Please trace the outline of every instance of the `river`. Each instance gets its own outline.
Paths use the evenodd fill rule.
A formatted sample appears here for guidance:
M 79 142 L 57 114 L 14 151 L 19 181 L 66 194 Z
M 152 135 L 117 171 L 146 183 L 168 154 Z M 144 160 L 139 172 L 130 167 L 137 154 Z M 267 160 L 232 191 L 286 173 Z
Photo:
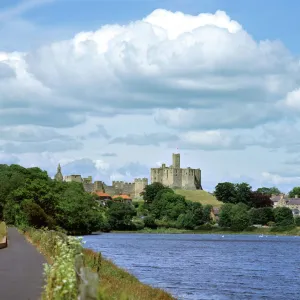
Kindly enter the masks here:
M 185 234 L 134 234 L 110 233 L 84 237 L 85 247 L 100 251 L 106 257 L 136 276 L 142 282 L 168 291 L 178 299 L 193 300 L 253 299 L 294 300 L 300 299 L 300 237 L 245 235 Z

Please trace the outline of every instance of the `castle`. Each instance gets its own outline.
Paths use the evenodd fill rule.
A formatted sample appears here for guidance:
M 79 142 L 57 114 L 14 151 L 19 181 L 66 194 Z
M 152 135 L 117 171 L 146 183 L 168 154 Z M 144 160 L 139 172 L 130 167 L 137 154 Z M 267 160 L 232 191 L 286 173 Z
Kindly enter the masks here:
M 151 182 L 159 182 L 169 187 L 174 188 L 191 190 L 202 189 L 201 182 L 201 169 L 184 168 L 180 168 L 180 154 L 173 154 L 173 164 L 168 168 L 164 162 L 160 168 L 151 168 Z M 70 182 L 78 182 L 83 184 L 85 191 L 92 193 L 93 192 L 103 192 L 113 196 L 123 194 L 129 195 L 134 198 L 140 197 L 140 194 L 148 184 L 148 178 L 136 178 L 132 183 L 121 181 L 113 181 L 111 186 L 107 185 L 102 181 L 93 181 L 91 176 L 84 178 L 80 175 L 75 175 L 63 176 L 62 174 L 60 165 L 58 165 L 57 172 L 54 180 Z
M 159 182 L 166 186 L 170 187 L 174 189 L 180 189 L 195 190 L 199 189 L 202 190 L 201 181 L 201 169 L 193 169 L 189 167 L 187 168 L 181 168 L 180 165 L 180 153 L 172 155 L 173 164 L 170 166 L 168 168 L 164 162 L 161 167 L 157 168 L 151 168 L 151 182 Z
M 75 175 L 63 176 L 61 171 L 61 167 L 62 166 L 58 165 L 57 172 L 54 179 L 58 181 L 73 182 L 77 182 L 82 183 L 85 190 L 86 191 L 91 193 L 100 191 L 108 194 L 112 196 L 117 195 L 124 194 L 129 195 L 134 198 L 140 197 L 140 194 L 148 184 L 148 178 L 138 178 L 134 179 L 134 182 L 130 183 L 122 181 L 113 181 L 111 186 L 107 185 L 102 181 L 93 181 L 91 176 L 84 178 L 80 175 Z

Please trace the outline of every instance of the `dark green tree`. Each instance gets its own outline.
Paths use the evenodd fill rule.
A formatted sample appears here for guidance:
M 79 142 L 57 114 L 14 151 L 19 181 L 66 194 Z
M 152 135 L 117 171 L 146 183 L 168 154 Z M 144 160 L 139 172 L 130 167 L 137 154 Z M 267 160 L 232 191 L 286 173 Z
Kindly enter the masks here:
M 242 183 L 235 184 L 235 198 L 234 203 L 243 203 L 247 205 L 249 205 L 251 198 L 251 186 L 248 184 L 244 182 Z
M 274 210 L 274 216 L 276 224 L 276 225 L 283 226 L 293 225 L 294 223 L 294 218 L 292 212 L 292 210 L 286 207 L 276 207 Z
M 141 195 L 146 203 L 152 203 L 154 200 L 159 191 L 165 189 L 166 187 L 162 184 L 158 182 L 155 182 L 151 184 L 146 186 L 141 194 Z
M 108 217 L 108 221 L 112 229 L 117 230 L 131 230 L 136 228 L 133 224 L 132 219 L 136 215 L 136 211 L 133 206 L 126 203 L 118 202 L 112 202 L 110 206 L 107 213 Z
M 218 183 L 216 187 L 215 188 L 214 194 L 218 200 L 224 203 L 236 203 L 236 189 L 234 184 L 229 182 L 224 182 L 222 183 Z
M 203 222 L 206 223 L 212 222 L 211 221 L 211 214 L 213 207 L 212 205 L 206 205 L 204 206 L 203 207 Z
M 220 210 L 219 217 L 219 226 L 222 227 L 227 228 L 231 227 L 232 223 L 232 215 L 231 211 L 234 205 L 231 203 L 225 203 L 227 204 L 223 204 Z

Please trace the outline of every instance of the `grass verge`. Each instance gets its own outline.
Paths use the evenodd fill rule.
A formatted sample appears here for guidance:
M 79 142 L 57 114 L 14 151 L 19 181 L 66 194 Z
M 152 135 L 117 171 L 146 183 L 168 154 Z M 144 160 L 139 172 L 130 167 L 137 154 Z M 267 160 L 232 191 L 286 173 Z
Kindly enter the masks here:
M 43 300 L 75 299 L 74 296 L 82 291 L 80 284 L 75 284 L 74 263 L 75 265 L 75 251 L 78 256 L 78 245 L 72 241 L 75 246 L 76 251 L 64 248 L 70 244 L 69 237 L 63 237 L 62 233 L 44 230 L 27 229 L 23 231 L 27 239 L 33 244 L 45 255 L 49 264 L 45 269 L 46 271 L 47 282 L 43 296 Z M 108 300 L 169 300 L 174 299 L 171 295 L 160 289 L 152 287 L 142 283 L 135 277 L 126 271 L 118 267 L 110 261 L 101 257 L 101 254 L 88 249 L 83 249 L 81 246 L 80 255 L 82 256 L 85 268 L 91 269 L 93 273 L 98 275 L 100 279 L 91 288 L 98 291 L 96 298 L 89 298 L 87 299 Z M 64 298 L 57 298 L 57 295 L 62 295 L 63 291 L 66 294 Z M 64 282 L 68 282 L 72 285 L 66 288 Z M 61 291 L 56 291 L 59 286 Z M 68 242 L 62 243 L 63 240 Z

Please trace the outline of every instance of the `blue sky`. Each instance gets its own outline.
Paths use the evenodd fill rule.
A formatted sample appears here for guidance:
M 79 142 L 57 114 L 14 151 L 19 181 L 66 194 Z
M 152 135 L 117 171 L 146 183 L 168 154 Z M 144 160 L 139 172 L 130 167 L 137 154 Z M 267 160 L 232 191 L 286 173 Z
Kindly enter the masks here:
M 183 0 L 29 0 L 25 1 L 1 0 L 0 5 L 0 162 L 17 162 L 25 166 L 39 165 L 53 175 L 59 161 L 65 174 L 80 173 L 109 182 L 113 180 L 131 180 L 135 177 L 149 176 L 149 168 L 164 162 L 170 165 L 171 155 L 179 146 L 183 165 L 202 169 L 204 189 L 211 190 L 220 181 L 247 181 L 254 187 L 275 185 L 286 191 L 300 184 L 299 157 L 300 68 L 299 61 L 300 46 L 297 40 L 300 5 L 298 1 L 287 1 Z
M 300 45 L 296 39 L 300 25 L 300 20 L 298 16 L 300 9 L 300 2 L 296 0 L 291 0 L 287 2 L 282 0 L 253 0 L 249 1 L 223 0 L 62 0 L 36 1 L 2 0 L 0 4 L 0 11 L 5 10 L 11 10 L 17 7 L 23 2 L 33 2 L 38 3 L 16 16 L 33 23 L 37 26 L 45 27 L 62 28 L 62 32 L 66 32 L 65 37 L 69 38 L 79 30 L 95 30 L 104 24 L 113 23 L 119 23 L 124 24 L 133 20 L 139 19 L 147 15 L 157 8 L 162 8 L 173 11 L 181 11 L 188 14 L 198 14 L 202 12 L 208 12 L 213 13 L 218 10 L 224 10 L 235 20 L 242 24 L 244 28 L 258 40 L 271 39 L 280 39 L 293 53 L 300 53 Z

